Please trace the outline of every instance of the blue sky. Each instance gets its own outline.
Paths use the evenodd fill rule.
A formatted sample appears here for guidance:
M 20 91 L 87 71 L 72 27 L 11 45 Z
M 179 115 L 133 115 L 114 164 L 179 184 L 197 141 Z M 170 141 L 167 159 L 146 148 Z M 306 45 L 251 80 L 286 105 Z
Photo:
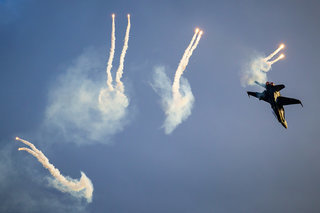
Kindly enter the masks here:
M 315 1 L 181 1 L 79 1 L 1 0 L 0 5 L 0 100 L 0 211 L 5 212 L 160 212 L 213 212 L 218 213 L 261 212 L 319 212 L 320 180 L 319 110 L 320 104 L 319 87 L 320 29 L 318 25 L 320 4 Z M 125 61 L 123 80 L 130 103 L 123 125 L 97 142 L 86 138 L 83 132 L 76 128 L 68 130 L 69 138 L 60 131 L 49 127 L 45 124 L 47 108 L 50 104 L 50 94 L 60 88 L 59 79 L 63 78 L 82 56 L 88 56 L 92 70 L 88 69 L 85 76 L 93 82 L 99 82 L 105 75 L 105 67 L 109 56 L 112 12 L 116 14 L 116 49 L 113 74 L 117 68 L 127 23 L 126 14 L 131 13 L 131 27 L 129 45 Z M 171 80 L 185 49 L 189 43 L 197 26 L 205 31 L 183 75 L 190 84 L 195 100 L 191 115 L 170 134 L 166 135 L 161 127 L 165 118 L 160 97 L 152 88 L 153 75 L 156 67 L 162 66 Z M 240 78 L 242 69 L 255 55 L 267 55 L 277 48 L 280 43 L 285 43 L 285 59 L 274 64 L 268 75 L 269 80 L 287 85 L 281 95 L 300 99 L 304 105 L 304 109 L 297 105 L 285 107 L 288 129 L 284 129 L 274 117 L 268 104 L 247 97 L 246 90 L 259 90 L 255 87 L 242 88 Z M 16 135 L 34 143 L 64 175 L 79 179 L 81 170 L 90 178 L 94 186 L 93 199 L 89 204 L 49 186 L 47 178 L 50 174 L 31 156 L 26 153 L 16 151 L 20 144 L 14 141 Z M 74 137 L 81 137 L 85 143 L 78 143 Z

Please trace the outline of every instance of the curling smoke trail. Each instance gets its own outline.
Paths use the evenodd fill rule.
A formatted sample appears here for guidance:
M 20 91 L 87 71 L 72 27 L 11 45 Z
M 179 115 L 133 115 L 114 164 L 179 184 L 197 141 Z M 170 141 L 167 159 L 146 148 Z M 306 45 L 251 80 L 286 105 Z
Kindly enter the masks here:
M 122 52 L 120 56 L 120 60 L 118 69 L 116 73 L 116 81 L 117 83 L 115 92 L 109 89 L 105 89 L 105 88 L 100 89 L 99 98 L 98 97 L 99 104 L 98 106 L 100 111 L 101 111 L 104 116 L 113 117 L 115 118 L 115 121 L 122 119 L 125 115 L 126 113 L 126 109 L 129 105 L 129 101 L 127 97 L 124 93 L 124 87 L 122 81 L 121 83 L 121 79 L 123 72 L 125 55 L 128 48 L 128 45 L 130 29 L 131 25 L 130 20 L 130 14 L 127 15 L 128 21 Z
M 172 90 L 173 94 L 179 94 L 180 76 L 181 78 L 182 73 L 182 69 L 181 69 L 188 54 L 194 42 L 199 31 L 198 27 L 195 31 L 194 36 L 193 36 L 191 41 L 185 51 L 181 59 L 176 72 L 175 75 L 172 87 Z
M 265 84 L 267 80 L 267 72 L 271 70 L 271 65 L 284 58 L 285 56 L 286 55 L 282 54 L 275 59 L 271 61 L 269 61 L 285 47 L 284 43 L 283 45 L 282 43 L 275 51 L 268 56 L 267 57 L 255 56 L 255 58 L 249 63 L 249 67 L 246 67 L 242 73 L 241 78 L 241 82 L 242 86 L 252 85 L 256 84 L 254 82 L 256 81 L 262 84 Z
M 112 64 L 114 56 L 115 48 L 115 14 L 112 14 L 112 27 L 111 40 L 111 44 L 110 53 L 109 57 L 106 71 L 107 75 L 107 85 L 110 90 L 113 90 L 112 81 L 112 77 L 111 72 Z
M 89 178 L 82 172 L 81 173 L 81 177 L 79 181 L 77 180 L 72 179 L 68 177 L 67 178 L 62 175 L 61 175 L 60 171 L 51 164 L 46 156 L 31 143 L 18 137 L 16 137 L 16 141 L 20 141 L 31 148 L 31 149 L 24 147 L 19 148 L 18 150 L 21 151 L 26 151 L 38 159 L 38 161 L 42 164 L 44 168 L 48 169 L 51 174 L 60 184 L 60 187 L 58 184 L 57 188 L 64 192 L 68 192 L 78 197 L 85 197 L 87 200 L 87 202 L 91 202 L 92 200 L 93 186 Z M 76 192 L 76 194 L 73 193 Z
M 128 49 L 128 45 L 130 29 L 131 25 L 130 20 L 130 14 L 127 15 L 128 21 L 125 37 L 124 44 L 120 58 L 119 67 L 116 74 L 116 78 L 117 86 L 120 92 L 124 92 L 123 83 L 122 84 L 121 80 L 123 73 L 124 61 L 127 49 Z
M 164 67 L 156 67 L 155 70 L 153 88 L 162 98 L 162 106 L 166 116 L 163 126 L 166 134 L 170 134 L 181 122 L 185 120 L 190 116 L 194 101 L 194 97 L 192 93 L 191 88 L 187 80 L 182 77 L 182 75 L 186 68 L 188 64 L 190 58 L 193 52 L 196 48 L 200 40 L 202 33 L 199 29 L 196 29 L 194 34 L 180 61 L 175 74 L 174 80 L 172 84 L 170 80 L 167 76 L 164 71 Z
M 199 42 L 202 35 L 202 31 L 199 32 L 199 31 L 198 27 L 195 31 L 195 33 L 190 43 L 186 49 L 181 59 L 175 74 L 174 81 L 172 85 L 172 89 L 173 97 L 181 95 L 180 94 L 179 90 L 180 86 L 180 79 L 187 65 L 188 65 L 189 59 L 191 56 L 194 50 L 197 46 Z M 195 43 L 194 42 L 197 35 L 197 39 Z
M 92 50 L 86 51 L 76 60 L 58 80 L 57 85 L 49 92 L 49 104 L 46 111 L 46 125 L 50 131 L 54 131 L 59 130 L 66 141 L 82 144 L 91 143 L 109 143 L 110 136 L 122 130 L 127 123 L 129 123 L 128 114 L 129 99 L 124 92 L 124 87 L 121 81 L 124 65 L 125 56 L 128 46 L 130 27 L 130 15 L 128 15 L 128 22 L 123 49 L 121 55 L 119 68 L 114 82 L 112 82 L 111 72 L 115 49 L 115 16 L 113 13 L 112 18 L 112 26 L 110 54 L 106 70 L 106 84 L 104 81 L 104 73 L 100 74 L 103 68 L 103 62 L 105 59 L 99 57 L 101 55 Z M 68 133 L 78 131 L 71 135 Z

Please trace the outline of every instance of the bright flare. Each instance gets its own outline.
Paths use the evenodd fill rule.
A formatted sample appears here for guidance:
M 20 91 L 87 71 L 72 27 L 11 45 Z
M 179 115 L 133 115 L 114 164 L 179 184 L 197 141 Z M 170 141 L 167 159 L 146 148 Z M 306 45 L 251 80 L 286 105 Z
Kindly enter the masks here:
M 260 56 L 256 56 L 245 68 L 242 73 L 241 78 L 241 82 L 242 86 L 251 85 L 255 85 L 255 82 L 260 82 L 258 83 L 264 84 L 268 80 L 267 75 L 267 71 L 268 73 L 271 69 L 272 64 L 273 64 L 282 59 L 285 58 L 285 54 L 280 54 L 277 58 L 273 59 L 273 57 L 277 55 L 282 49 L 286 48 L 284 44 L 280 44 L 278 48 L 271 54 L 268 56 L 264 58 Z
M 285 47 L 284 43 L 283 45 L 282 43 L 275 51 L 265 58 L 265 61 L 269 61 L 271 59 Z M 273 63 L 275 63 L 274 61 Z
M 203 33 L 203 31 L 200 31 L 195 42 L 195 43 L 191 48 L 185 59 L 184 63 L 183 64 L 183 68 L 182 66 L 183 72 L 188 64 L 190 58 L 193 52 L 196 48 L 197 47 Z
M 193 52 L 196 48 L 201 38 L 202 32 L 197 28 L 192 38 L 181 59 L 177 69 L 175 75 L 171 90 L 172 93 L 163 96 L 163 102 L 165 103 L 164 108 L 166 116 L 164 123 L 165 133 L 170 134 L 180 123 L 188 118 L 191 114 L 192 106 L 193 108 L 194 98 L 189 83 L 185 80 L 180 82 L 181 77 L 187 66 L 190 58 Z M 161 77 L 161 72 L 158 72 L 159 77 Z M 164 86 L 161 85 L 160 88 Z M 158 79 L 161 81 L 161 78 Z
M 271 65 L 280 60 L 284 58 L 286 56 L 283 54 L 282 53 L 279 57 L 274 60 L 269 62 Z

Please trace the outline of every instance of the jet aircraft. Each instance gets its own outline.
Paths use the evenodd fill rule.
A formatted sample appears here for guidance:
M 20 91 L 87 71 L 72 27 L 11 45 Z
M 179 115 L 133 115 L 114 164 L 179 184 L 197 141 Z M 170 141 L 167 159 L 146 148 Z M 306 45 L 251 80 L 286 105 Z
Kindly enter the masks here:
M 285 119 L 285 112 L 283 106 L 287 105 L 296 104 L 301 104 L 301 106 L 303 106 L 300 100 L 292 98 L 285 97 L 281 95 L 279 91 L 286 87 L 282 84 L 276 85 L 275 86 L 273 82 L 266 82 L 266 84 L 262 84 L 256 81 L 255 82 L 256 84 L 261 86 L 265 88 L 265 90 L 261 93 L 257 92 L 253 92 L 247 91 L 248 97 L 253 96 L 270 104 L 272 109 L 273 109 L 274 114 L 280 123 L 286 128 L 287 128 L 287 123 Z

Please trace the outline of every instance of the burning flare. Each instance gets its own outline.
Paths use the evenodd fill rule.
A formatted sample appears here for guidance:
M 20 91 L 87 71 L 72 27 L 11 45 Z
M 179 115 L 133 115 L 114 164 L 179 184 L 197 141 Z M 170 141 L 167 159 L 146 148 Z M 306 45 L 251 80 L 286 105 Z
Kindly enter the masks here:
M 249 67 L 245 67 L 247 68 L 242 72 L 241 80 L 242 86 L 250 85 L 254 85 L 255 83 L 254 82 L 256 81 L 262 84 L 264 84 L 267 80 L 267 72 L 270 71 L 272 65 L 278 61 L 285 58 L 284 54 L 279 55 L 277 58 L 273 59 L 281 50 L 285 48 L 285 44 L 280 44 L 278 48 L 272 53 L 266 57 L 257 56 L 249 63 Z
M 284 58 L 284 54 L 282 54 L 277 58 L 272 61 L 269 62 L 270 58 L 271 59 L 285 47 L 285 46 L 286 45 L 283 44 L 279 45 L 278 49 L 275 50 L 275 51 L 265 58 L 264 59 L 265 61 L 271 63 L 271 65 L 279 60 Z
M 278 56 L 278 58 L 277 58 L 272 61 L 269 62 L 272 64 L 284 58 L 286 56 L 284 54 L 280 54 L 282 55 Z

